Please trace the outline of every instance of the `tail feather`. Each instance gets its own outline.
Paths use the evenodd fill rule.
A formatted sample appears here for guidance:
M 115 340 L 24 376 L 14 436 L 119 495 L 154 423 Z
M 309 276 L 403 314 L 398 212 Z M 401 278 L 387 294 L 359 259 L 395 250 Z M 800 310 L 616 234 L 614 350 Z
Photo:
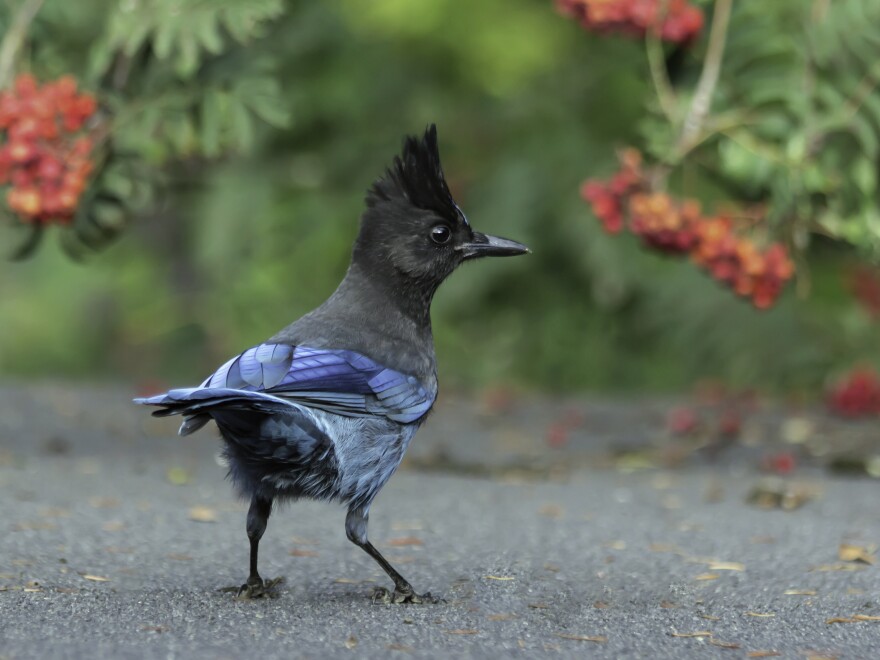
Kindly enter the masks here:
M 185 418 L 178 431 L 181 436 L 188 435 L 200 429 L 212 419 L 212 411 L 221 409 L 228 410 L 233 409 L 254 411 L 269 414 L 289 409 L 293 405 L 284 399 L 263 393 L 227 388 L 190 388 L 171 390 L 165 393 L 151 397 L 133 399 L 136 404 L 158 406 L 159 410 L 154 411 L 152 415 L 158 417 L 181 415 Z

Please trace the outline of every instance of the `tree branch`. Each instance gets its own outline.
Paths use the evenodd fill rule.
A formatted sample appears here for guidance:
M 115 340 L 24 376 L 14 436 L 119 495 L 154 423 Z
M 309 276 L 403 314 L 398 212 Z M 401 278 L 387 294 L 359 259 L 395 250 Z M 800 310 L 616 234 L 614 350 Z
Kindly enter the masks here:
M 661 110 L 671 124 L 676 125 L 678 118 L 678 101 L 667 72 L 664 57 L 660 34 L 663 22 L 666 17 L 670 0 L 662 0 L 659 8 L 657 22 L 646 33 L 646 53 L 651 77 Z
M 680 155 L 687 153 L 699 140 L 699 136 L 709 112 L 712 98 L 719 78 L 733 0 L 716 0 L 713 16 L 706 56 L 694 96 L 682 128 L 682 132 L 678 142 L 678 150 Z
M 5 88 L 9 84 L 16 58 L 27 33 L 28 28 L 43 4 L 44 0 L 23 0 L 13 15 L 9 28 L 0 43 L 0 89 Z

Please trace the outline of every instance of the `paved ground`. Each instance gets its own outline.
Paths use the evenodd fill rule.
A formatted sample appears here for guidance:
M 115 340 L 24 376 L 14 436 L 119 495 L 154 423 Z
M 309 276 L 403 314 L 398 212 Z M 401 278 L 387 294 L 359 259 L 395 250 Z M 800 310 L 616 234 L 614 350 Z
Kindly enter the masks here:
M 866 546 L 880 542 L 877 481 L 830 479 L 819 470 L 800 470 L 801 487 L 816 497 L 795 511 L 762 510 L 746 503 L 746 495 L 760 479 L 748 460 L 691 461 L 674 471 L 648 467 L 627 473 L 606 466 L 601 437 L 629 437 L 633 444 L 648 443 L 650 405 L 592 407 L 582 437 L 589 438 L 589 419 L 608 432 L 551 452 L 526 424 L 498 430 L 484 413 L 465 414 L 452 401 L 441 407 L 417 442 L 413 461 L 394 478 L 375 503 L 370 537 L 417 587 L 445 597 L 446 605 L 392 606 L 371 603 L 371 589 L 388 581 L 369 558 L 345 540 L 341 508 L 304 502 L 275 513 L 262 546 L 262 574 L 287 578 L 276 598 L 242 602 L 217 589 L 244 581 L 247 559 L 243 504 L 235 500 L 213 456 L 217 446 L 210 432 L 182 440 L 172 437 L 173 423 L 151 419 L 127 404 L 128 391 L 40 386 L 20 392 L 0 387 L 0 658 L 405 657 L 511 657 L 680 658 L 807 657 L 880 658 L 880 622 L 853 617 L 880 617 L 880 571 L 877 566 L 838 559 L 839 543 Z M 556 460 L 534 458 L 541 470 L 527 470 L 523 461 L 541 448 Z

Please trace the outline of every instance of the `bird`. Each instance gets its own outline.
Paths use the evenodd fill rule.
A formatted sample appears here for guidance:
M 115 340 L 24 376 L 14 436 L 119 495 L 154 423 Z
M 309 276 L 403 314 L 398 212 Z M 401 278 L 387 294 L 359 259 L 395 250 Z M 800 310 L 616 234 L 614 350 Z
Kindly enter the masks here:
M 405 136 L 402 151 L 368 189 L 348 269 L 338 287 L 325 302 L 266 340 L 227 361 L 198 387 L 174 389 L 152 397 L 134 399 L 135 403 L 159 407 L 154 416 L 183 415 L 178 435 L 187 436 L 213 421 L 219 430 L 230 479 L 240 495 L 250 500 L 245 527 L 250 545 L 249 576 L 238 590 L 240 597 L 261 597 L 273 586 L 258 573 L 258 550 L 274 504 L 303 498 L 338 502 L 347 507 L 345 526 L 347 538 L 373 558 L 392 580 L 394 589 L 378 588 L 372 598 L 387 603 L 430 603 L 440 601 L 429 593 L 419 594 L 367 538 L 371 504 L 402 461 L 407 448 L 433 408 L 439 391 L 430 310 L 437 287 L 462 263 L 480 258 L 522 255 L 531 250 L 519 242 L 475 231 L 449 191 L 440 161 L 436 125 L 430 123 L 422 136 Z

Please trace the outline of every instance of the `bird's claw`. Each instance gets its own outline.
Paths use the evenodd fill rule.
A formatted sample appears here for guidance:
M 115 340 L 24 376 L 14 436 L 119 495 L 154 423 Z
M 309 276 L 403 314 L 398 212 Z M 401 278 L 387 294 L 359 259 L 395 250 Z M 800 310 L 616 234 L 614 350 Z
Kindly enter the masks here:
M 404 590 L 395 587 L 393 592 L 383 587 L 377 587 L 372 594 L 372 603 L 397 604 L 441 604 L 447 601 L 431 595 L 430 593 L 420 594 L 415 593 L 412 589 Z
M 227 587 L 219 590 L 222 592 L 231 593 L 235 593 L 235 599 L 240 600 L 249 600 L 261 598 L 277 598 L 279 594 L 273 588 L 282 583 L 284 579 L 283 576 L 269 580 L 250 580 L 239 587 Z

